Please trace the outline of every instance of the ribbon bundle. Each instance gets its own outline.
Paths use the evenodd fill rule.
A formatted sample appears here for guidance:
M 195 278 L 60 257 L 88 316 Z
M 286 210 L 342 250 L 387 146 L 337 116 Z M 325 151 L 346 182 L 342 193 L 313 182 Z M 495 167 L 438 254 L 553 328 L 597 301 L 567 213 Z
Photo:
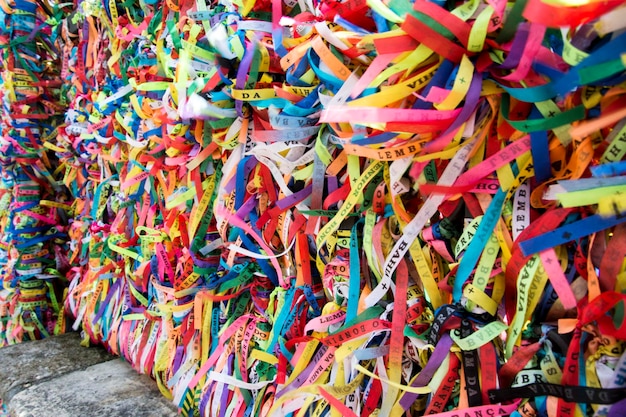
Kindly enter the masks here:
M 63 292 L 67 282 L 64 275 L 68 267 L 65 229 L 68 215 L 62 210 L 69 195 L 58 182 L 60 170 L 54 153 L 47 147 L 56 135 L 56 127 L 61 121 L 65 109 L 59 98 L 61 80 L 57 69 L 58 55 L 56 37 L 51 30 L 50 21 L 54 19 L 53 10 L 45 4 L 32 1 L 19 1 L 12 4 L 0 2 L 0 23 L 2 86 L 1 92 L 2 112 L 2 137 L 0 141 L 0 165 L 2 174 L 0 180 L 0 265 L 3 287 L 0 291 L 0 346 L 43 337 L 64 331 Z
M 67 204 L 51 205 L 72 216 L 64 231 L 68 236 L 66 308 L 89 341 L 102 344 L 157 381 L 161 390 L 188 415 L 222 416 L 281 415 L 308 416 L 495 415 L 622 415 L 626 385 L 624 298 L 626 136 L 626 8 L 622 2 L 553 0 L 440 2 L 394 0 L 300 1 L 113 1 L 82 1 L 58 24 L 61 96 L 68 104 L 64 122 L 46 145 L 58 162 L 53 183 L 72 197 Z

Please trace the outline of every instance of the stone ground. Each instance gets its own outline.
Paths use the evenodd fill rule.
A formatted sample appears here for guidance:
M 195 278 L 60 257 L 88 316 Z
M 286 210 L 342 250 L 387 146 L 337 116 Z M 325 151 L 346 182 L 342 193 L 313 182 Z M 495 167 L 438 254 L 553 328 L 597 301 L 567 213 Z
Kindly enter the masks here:
M 85 348 L 80 346 L 80 336 L 74 332 L 37 341 L 29 342 L 6 347 L 0 349 L 0 417 L 84 417 L 168 417 L 177 415 L 177 408 L 161 395 L 154 381 L 145 375 L 140 375 L 126 362 L 109 354 L 100 347 Z

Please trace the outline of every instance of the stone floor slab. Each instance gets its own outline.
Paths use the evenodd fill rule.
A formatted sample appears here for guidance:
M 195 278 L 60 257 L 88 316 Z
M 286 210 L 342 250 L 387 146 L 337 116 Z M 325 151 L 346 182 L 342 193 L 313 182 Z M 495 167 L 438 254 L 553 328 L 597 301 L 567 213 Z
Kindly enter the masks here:
M 105 361 L 111 361 L 114 357 L 106 352 L 102 347 L 94 347 L 86 348 L 80 346 L 80 336 L 76 333 L 69 333 L 36 341 L 32 341 L 0 348 L 0 396 L 7 405 L 14 396 L 21 391 L 32 386 L 77 370 L 81 370 Z
M 144 375 L 140 375 L 121 359 L 114 359 L 46 381 L 20 392 L 13 396 L 8 406 L 10 415 L 14 417 L 70 417 L 87 416 L 126 417 L 172 417 L 177 415 L 177 408 L 161 395 L 154 381 Z

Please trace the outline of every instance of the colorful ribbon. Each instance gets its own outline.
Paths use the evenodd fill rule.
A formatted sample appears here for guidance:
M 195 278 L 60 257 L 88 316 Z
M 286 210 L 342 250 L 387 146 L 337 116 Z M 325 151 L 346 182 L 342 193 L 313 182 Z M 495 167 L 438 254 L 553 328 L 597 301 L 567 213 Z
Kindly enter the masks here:
M 160 390 L 188 416 L 357 415 L 490 415 L 601 416 L 619 413 L 624 385 L 624 220 L 626 44 L 623 33 L 624 2 L 573 2 L 562 0 L 436 2 L 380 1 L 240 0 L 213 2 L 141 0 L 137 2 L 86 2 L 50 7 L 46 23 L 32 23 L 14 11 L 26 2 L 2 3 L 9 48 L 32 73 L 44 72 L 20 31 L 41 24 L 39 46 L 61 62 L 53 80 L 35 80 L 42 108 L 28 118 L 31 94 L 4 112 L 2 168 L 7 190 L 0 201 L 7 214 L 25 206 L 30 217 L 6 216 L 2 237 L 6 243 L 3 282 L 11 288 L 31 245 L 54 245 L 47 254 L 57 253 L 55 271 L 69 282 L 64 306 L 88 342 L 102 344 L 157 381 Z M 45 297 L 39 280 L 21 280 L 20 296 Z M 22 89 L 21 77 L 4 76 L 5 104 Z M 5 334 L 15 313 L 3 294 L 0 313 Z M 42 116 L 65 111 L 64 123 L 47 125 Z M 61 295 L 49 288 L 45 304 L 60 303 Z M 22 155 L 34 139 L 41 153 Z M 47 99 L 53 85 L 58 102 Z

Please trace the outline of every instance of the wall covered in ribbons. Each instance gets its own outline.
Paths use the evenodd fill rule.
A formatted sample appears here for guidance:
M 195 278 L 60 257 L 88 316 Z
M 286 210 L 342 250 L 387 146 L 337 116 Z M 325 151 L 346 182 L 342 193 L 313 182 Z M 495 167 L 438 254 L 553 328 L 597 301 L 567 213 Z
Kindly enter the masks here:
M 0 346 L 36 339 L 63 332 L 66 325 L 63 303 L 69 268 L 67 231 L 70 217 L 69 212 L 73 195 L 61 181 L 65 167 L 60 163 L 53 144 L 67 108 L 65 100 L 61 98 L 60 55 L 58 49 L 58 38 L 52 26 L 62 15 L 51 6 L 40 2 L 26 0 L 12 3 L 0 2 L 0 109 L 2 136 L 0 140 L 0 276 L 2 280 L 0 291 Z
M 0 142 L 0 346 L 71 330 L 82 330 L 85 344 L 101 344 L 153 378 L 185 416 L 551 416 L 622 416 L 626 411 L 626 70 L 626 2 L 610 0 L 474 0 L 468 1 L 330 0 L 86 0 L 55 4 L 44 1 L 1 0 L 2 138 Z

